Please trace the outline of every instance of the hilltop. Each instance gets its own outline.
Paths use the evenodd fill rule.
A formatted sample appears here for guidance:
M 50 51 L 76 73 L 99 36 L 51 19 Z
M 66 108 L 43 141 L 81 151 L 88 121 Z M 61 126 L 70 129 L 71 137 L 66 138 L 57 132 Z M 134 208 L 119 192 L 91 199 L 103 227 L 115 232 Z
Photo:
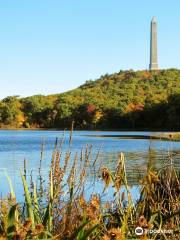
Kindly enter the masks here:
M 149 72 L 147 71 L 121 71 L 117 73 L 102 75 L 99 79 L 86 81 L 86 83 L 76 89 L 60 94 L 46 96 L 38 95 L 25 98 L 11 97 L 7 97 L 0 102 L 0 121 L 1 127 L 52 128 L 62 128 L 69 127 L 73 120 L 75 123 L 75 127 L 79 129 L 155 129 L 180 130 L 180 70 L 174 69 L 162 70 Z

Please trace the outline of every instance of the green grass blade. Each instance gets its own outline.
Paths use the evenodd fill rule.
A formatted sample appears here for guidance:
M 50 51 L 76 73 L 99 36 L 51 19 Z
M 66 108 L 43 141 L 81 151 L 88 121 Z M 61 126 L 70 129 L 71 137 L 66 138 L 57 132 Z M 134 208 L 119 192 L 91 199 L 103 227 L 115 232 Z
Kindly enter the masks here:
M 7 179 L 9 184 L 11 197 L 14 199 L 16 198 L 15 195 L 12 183 L 11 179 L 8 175 L 6 171 L 5 174 L 5 175 Z
M 34 222 L 34 216 L 32 203 L 30 194 L 29 192 L 27 183 L 25 178 L 23 174 L 21 173 L 23 172 L 20 172 L 23 184 L 25 196 L 25 200 L 27 211 L 28 217 L 32 222 L 32 227 L 33 229 L 35 225 Z
M 84 236 L 82 236 L 76 239 L 81 240 L 87 240 L 92 233 L 93 233 L 96 228 L 98 228 L 99 225 L 97 223 L 96 225 L 86 231 L 85 230 L 83 235 Z
M 68 240 L 72 240 L 76 239 L 78 235 L 81 235 L 84 228 L 90 221 L 86 221 L 80 225 L 73 233 L 68 239 Z
M 43 221 L 43 225 L 45 226 L 47 230 L 51 232 L 52 228 L 52 215 L 53 199 L 53 185 L 52 170 L 50 173 L 50 196 L 49 203 L 46 209 Z
M 17 216 L 17 205 L 18 204 L 14 205 L 10 208 L 8 215 L 7 224 L 7 232 L 8 236 L 13 234 L 13 233 L 15 230 L 15 225 L 17 222 L 18 221 Z

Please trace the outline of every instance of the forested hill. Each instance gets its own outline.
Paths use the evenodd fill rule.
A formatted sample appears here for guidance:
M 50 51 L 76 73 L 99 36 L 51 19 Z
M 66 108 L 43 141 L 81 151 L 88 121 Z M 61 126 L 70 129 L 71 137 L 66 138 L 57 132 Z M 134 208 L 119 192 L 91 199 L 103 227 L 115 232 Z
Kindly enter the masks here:
M 180 130 L 180 70 L 176 69 L 163 70 L 151 72 L 145 71 L 122 71 L 110 75 L 107 74 L 94 81 L 88 81 L 83 85 L 76 89 L 65 93 L 47 96 L 38 95 L 25 98 L 19 98 L 16 96 L 4 98 L 0 103 L 0 124 L 1 128 L 10 127 L 20 127 L 33 128 L 37 127 L 46 128 L 62 128 L 69 127 L 73 120 L 76 128 L 81 129 L 157 129 Z

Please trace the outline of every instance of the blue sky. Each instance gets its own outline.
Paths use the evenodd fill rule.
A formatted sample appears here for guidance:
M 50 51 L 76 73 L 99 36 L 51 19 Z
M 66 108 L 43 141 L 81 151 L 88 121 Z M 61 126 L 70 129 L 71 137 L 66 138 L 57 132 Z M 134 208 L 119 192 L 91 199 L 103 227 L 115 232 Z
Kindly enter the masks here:
M 0 98 L 11 95 L 16 95 L 27 96 L 35 94 L 49 94 L 63 92 L 78 86 L 90 79 L 95 79 L 104 74 L 116 72 L 122 69 L 144 69 L 148 68 L 149 62 L 149 38 L 150 20 L 155 15 L 158 21 L 158 44 L 159 64 L 160 68 L 180 67 L 180 0 L 174 0 L 75 0 L 7 0 L 0 2 L 0 88 Z

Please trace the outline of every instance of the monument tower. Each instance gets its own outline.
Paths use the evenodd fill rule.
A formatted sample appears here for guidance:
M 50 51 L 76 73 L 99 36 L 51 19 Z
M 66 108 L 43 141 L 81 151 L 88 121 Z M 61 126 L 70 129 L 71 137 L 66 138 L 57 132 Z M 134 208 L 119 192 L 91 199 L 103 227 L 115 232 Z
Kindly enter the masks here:
M 151 30 L 150 37 L 150 59 L 149 70 L 157 70 L 158 68 L 157 50 L 157 22 L 155 17 L 153 17 L 151 21 L 151 28 L 150 32 Z

